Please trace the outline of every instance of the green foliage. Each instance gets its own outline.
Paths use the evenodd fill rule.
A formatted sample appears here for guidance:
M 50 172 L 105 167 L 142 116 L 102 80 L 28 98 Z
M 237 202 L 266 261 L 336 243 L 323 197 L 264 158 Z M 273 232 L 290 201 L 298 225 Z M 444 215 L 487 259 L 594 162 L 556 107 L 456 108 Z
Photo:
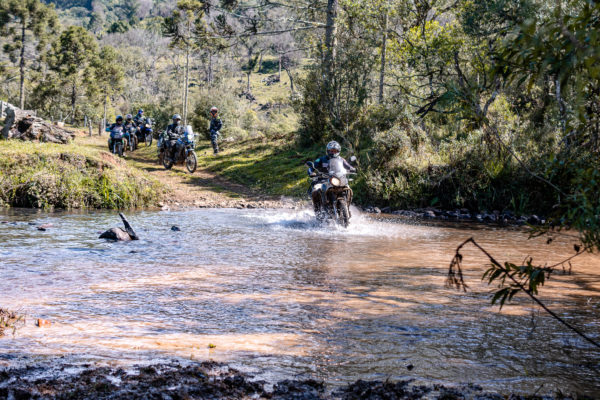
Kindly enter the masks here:
M 25 317 L 14 312 L 3 309 L 0 308 L 0 337 L 4 335 L 5 331 L 11 329 L 13 334 L 16 332 L 17 328 L 25 324 Z
M 94 98 L 98 89 L 98 83 L 95 68 L 99 63 L 98 58 L 99 52 L 98 45 L 95 39 L 88 31 L 81 27 L 71 26 L 63 32 L 53 45 L 49 55 L 49 66 L 54 71 L 62 86 L 66 89 L 60 93 L 61 98 L 55 106 L 70 104 L 71 121 L 81 120 L 83 115 L 82 110 L 77 108 L 80 96 L 83 92 L 90 98 Z
M 4 45 L 3 49 L 13 63 L 19 63 L 21 84 L 20 91 L 20 106 L 24 108 L 25 96 L 25 83 L 29 69 L 29 60 L 26 54 L 26 47 L 31 44 L 35 44 L 35 61 L 43 61 L 45 48 L 58 29 L 58 23 L 57 16 L 52 5 L 46 6 L 38 0 L 5 0 L 0 5 L 0 34 L 8 40 Z

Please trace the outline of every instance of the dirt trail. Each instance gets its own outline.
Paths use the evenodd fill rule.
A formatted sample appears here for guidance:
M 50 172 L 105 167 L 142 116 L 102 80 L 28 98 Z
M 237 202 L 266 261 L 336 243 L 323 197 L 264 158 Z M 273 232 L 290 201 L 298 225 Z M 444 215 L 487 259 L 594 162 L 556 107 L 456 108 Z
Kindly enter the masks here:
M 126 153 L 126 159 L 130 164 L 144 171 L 167 187 L 169 192 L 160 206 L 164 208 L 187 208 L 191 207 L 210 208 L 292 208 L 298 206 L 298 201 L 291 199 L 284 199 L 259 193 L 243 185 L 231 182 L 209 171 L 199 168 L 192 174 L 188 173 L 184 166 L 176 165 L 170 170 L 166 170 L 158 162 L 156 151 L 156 147 L 146 148 L 141 143 L 141 148 L 132 153 Z M 205 156 L 198 153 L 198 157 Z

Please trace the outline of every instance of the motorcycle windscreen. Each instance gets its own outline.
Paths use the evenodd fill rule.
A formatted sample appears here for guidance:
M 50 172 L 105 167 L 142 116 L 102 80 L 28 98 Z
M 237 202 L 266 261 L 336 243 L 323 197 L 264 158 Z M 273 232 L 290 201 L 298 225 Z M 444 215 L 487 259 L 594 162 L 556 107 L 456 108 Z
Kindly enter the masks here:
M 333 175 L 334 176 L 345 176 L 347 172 L 345 168 L 344 167 L 342 159 L 339 157 L 335 157 L 337 158 L 331 158 L 329 161 L 329 166 L 328 170 L 329 174 Z
M 194 133 L 191 125 L 187 125 L 185 129 L 185 133 L 187 141 L 189 142 L 193 142 L 194 140 Z

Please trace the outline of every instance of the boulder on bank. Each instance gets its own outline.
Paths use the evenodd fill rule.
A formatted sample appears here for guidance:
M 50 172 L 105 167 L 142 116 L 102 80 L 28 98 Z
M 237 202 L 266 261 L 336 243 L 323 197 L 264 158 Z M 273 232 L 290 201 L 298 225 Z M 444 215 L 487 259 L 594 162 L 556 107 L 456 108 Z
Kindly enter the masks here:
M 6 116 L 5 121 L 5 125 L 2 131 L 2 137 L 6 139 L 10 138 L 31 141 L 47 142 L 65 144 L 70 142 L 75 136 L 74 132 L 68 130 L 43 119 L 35 116 L 33 112 L 20 109 L 9 104 L 5 111 Z

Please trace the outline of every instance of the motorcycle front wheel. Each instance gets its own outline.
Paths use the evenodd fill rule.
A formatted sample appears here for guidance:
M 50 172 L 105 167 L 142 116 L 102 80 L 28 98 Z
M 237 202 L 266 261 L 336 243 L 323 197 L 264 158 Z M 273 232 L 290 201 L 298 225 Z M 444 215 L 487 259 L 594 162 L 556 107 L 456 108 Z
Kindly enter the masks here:
M 194 173 L 197 167 L 197 159 L 194 150 L 190 151 L 185 161 L 185 164 L 187 169 L 190 173 Z
M 347 228 L 349 224 L 350 216 L 348 205 L 345 199 L 339 199 L 338 202 L 338 213 L 339 211 L 338 219 L 339 223 L 345 228 Z
M 164 168 L 168 170 L 172 168 L 173 164 L 173 161 L 169 160 L 169 158 L 165 153 L 167 152 L 163 153 L 162 163 L 164 167 Z
M 149 133 L 145 135 L 145 143 L 147 147 L 149 147 L 151 146 L 153 137 L 151 133 Z
M 121 157 L 123 157 L 123 143 L 121 142 L 117 142 L 115 145 L 115 149 L 117 154 Z

